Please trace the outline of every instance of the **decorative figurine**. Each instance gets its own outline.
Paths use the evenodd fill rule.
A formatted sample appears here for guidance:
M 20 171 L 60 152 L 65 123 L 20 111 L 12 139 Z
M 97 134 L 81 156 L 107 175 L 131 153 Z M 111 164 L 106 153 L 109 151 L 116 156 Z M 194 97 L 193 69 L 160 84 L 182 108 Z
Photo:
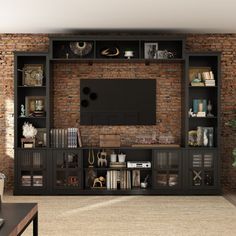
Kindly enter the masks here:
M 95 168 L 89 167 L 87 171 L 86 172 L 86 187 L 89 188 L 93 187 L 94 181 L 97 175 L 95 170 L 93 169 Z
M 207 109 L 208 113 L 207 112 L 207 117 L 212 117 L 215 116 L 211 113 L 212 109 L 212 105 L 210 100 L 209 100 L 207 105 Z
M 101 152 L 99 152 L 97 153 L 98 163 L 97 163 L 99 168 L 99 166 L 103 167 L 103 164 L 106 168 L 107 164 L 107 161 L 106 156 L 107 158 L 107 153 L 103 151 Z
M 97 187 L 101 187 L 101 188 L 105 186 L 105 178 L 102 176 L 99 177 L 94 179 L 93 187 L 96 187 L 97 184 L 101 185 Z
M 207 133 L 208 133 L 207 129 L 204 129 L 203 134 L 203 142 L 204 146 L 207 146 L 208 144 L 208 140 Z
M 23 104 L 21 104 L 21 112 L 20 117 L 25 117 L 25 109 Z

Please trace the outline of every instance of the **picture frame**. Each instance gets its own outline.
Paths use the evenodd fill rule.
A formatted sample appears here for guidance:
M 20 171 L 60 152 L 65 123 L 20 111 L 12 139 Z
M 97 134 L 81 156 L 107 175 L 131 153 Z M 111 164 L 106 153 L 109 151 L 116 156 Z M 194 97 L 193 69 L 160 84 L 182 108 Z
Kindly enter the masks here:
M 44 74 L 43 68 L 44 68 L 43 64 L 25 64 L 23 68 L 23 72 L 22 83 L 23 86 L 43 86 L 43 72 Z
M 45 97 L 43 96 L 26 96 L 25 99 L 25 113 L 26 117 L 37 116 L 41 116 L 39 117 L 45 116 Z
M 157 55 L 158 49 L 158 43 L 156 42 L 146 42 L 148 43 L 144 43 L 144 58 L 147 59 L 158 59 Z

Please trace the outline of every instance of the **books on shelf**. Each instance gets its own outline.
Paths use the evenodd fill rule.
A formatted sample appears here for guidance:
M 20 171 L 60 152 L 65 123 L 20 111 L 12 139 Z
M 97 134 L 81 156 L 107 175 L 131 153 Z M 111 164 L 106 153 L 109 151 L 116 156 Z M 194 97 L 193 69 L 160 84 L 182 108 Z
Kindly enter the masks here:
M 73 148 L 82 147 L 82 141 L 80 132 L 78 128 L 68 128 L 66 129 L 51 129 L 50 132 L 50 140 L 51 147 L 58 148 Z
M 106 182 L 106 186 L 108 190 L 114 190 L 118 189 L 118 183 L 120 183 L 120 189 L 131 189 L 132 185 L 131 180 L 131 171 L 127 170 L 119 170 L 121 171 L 115 170 L 109 170 L 108 172 L 107 170 Z
M 204 117 L 206 116 L 207 106 L 207 100 L 205 99 L 193 99 L 193 113 L 196 114 L 197 117 Z
M 31 186 L 31 175 L 23 175 L 22 174 L 21 179 L 22 186 L 28 186 L 26 187 Z
M 215 80 L 209 79 L 208 79 L 204 81 L 206 87 L 207 86 L 216 86 Z
M 191 86 L 215 86 L 216 84 L 213 72 L 210 67 L 191 67 L 189 71 L 189 78 Z
M 41 175 L 33 175 L 33 186 L 40 187 L 44 186 L 43 185 L 43 176 Z

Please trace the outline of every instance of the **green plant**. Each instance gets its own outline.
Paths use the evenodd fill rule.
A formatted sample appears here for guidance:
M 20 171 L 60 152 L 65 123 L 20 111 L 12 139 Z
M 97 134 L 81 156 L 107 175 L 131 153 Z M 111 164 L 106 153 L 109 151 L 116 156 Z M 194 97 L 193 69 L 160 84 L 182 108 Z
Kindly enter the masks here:
M 233 119 L 225 123 L 226 125 L 232 127 L 232 128 L 236 128 L 236 119 Z M 233 167 L 236 167 L 236 148 L 234 148 L 232 152 L 233 158 L 234 158 L 234 162 L 232 164 Z
M 230 126 L 234 128 L 236 128 L 236 119 L 233 119 L 231 120 L 227 122 L 226 121 L 226 125 Z

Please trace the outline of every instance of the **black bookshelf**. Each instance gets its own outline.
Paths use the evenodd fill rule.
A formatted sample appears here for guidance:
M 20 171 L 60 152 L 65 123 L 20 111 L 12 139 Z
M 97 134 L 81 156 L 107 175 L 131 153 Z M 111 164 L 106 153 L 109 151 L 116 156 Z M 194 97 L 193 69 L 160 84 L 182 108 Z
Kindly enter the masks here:
M 160 194 L 220 194 L 220 186 L 219 156 L 220 138 L 220 53 L 211 52 L 197 53 L 185 53 L 185 37 L 161 37 L 157 35 L 126 35 L 96 36 L 86 35 L 71 37 L 50 37 L 49 52 L 15 52 L 15 85 L 14 122 L 15 126 L 14 137 L 15 159 L 15 171 L 14 194 L 20 195 L 25 194 L 32 194 L 52 195 L 56 194 L 107 195 L 139 194 L 143 195 Z M 93 62 L 100 63 L 108 62 L 127 63 L 145 63 L 148 67 L 149 63 L 183 63 L 184 77 L 182 84 L 182 91 L 184 95 L 182 102 L 182 142 L 180 148 L 162 147 L 131 147 L 107 148 L 108 156 L 113 150 L 117 153 L 126 153 L 126 161 L 151 161 L 151 168 L 110 167 L 110 162 L 108 157 L 108 166 L 98 167 L 95 160 L 92 170 L 99 176 L 106 176 L 108 171 L 121 172 L 130 172 L 132 183 L 132 174 L 138 171 L 141 183 L 148 176 L 148 188 L 134 187 L 131 182 L 129 189 L 122 189 L 119 184 L 116 189 L 96 188 L 87 185 L 87 173 L 91 168 L 88 160 L 89 150 L 93 150 L 96 156 L 101 149 L 100 147 L 85 147 L 79 148 L 55 147 L 52 143 L 50 130 L 54 128 L 51 104 L 53 99 L 52 89 L 54 81 L 50 80 L 50 71 L 54 63 L 88 63 L 92 66 Z M 25 122 L 29 122 L 46 135 L 45 143 L 29 148 L 22 148 L 22 126 Z M 192 86 L 189 77 L 190 68 L 207 68 L 214 73 L 215 86 Z M 213 127 L 213 145 L 189 145 L 189 130 L 197 130 L 197 127 Z M 26 85 L 23 76 L 25 65 L 41 65 L 43 69 L 43 77 L 40 85 Z M 193 107 L 193 99 L 211 100 L 213 116 L 189 116 L 189 109 Z M 44 113 L 39 116 L 37 114 L 21 116 L 21 104 L 24 104 L 27 110 L 26 101 L 35 97 L 44 100 Z M 89 42 L 91 48 L 86 55 L 79 55 L 73 52 L 71 43 Z M 158 46 L 160 54 L 148 59 L 144 50 L 150 43 Z M 116 56 L 107 56 L 100 53 L 109 48 L 114 55 L 117 47 L 120 53 Z M 130 50 L 134 53 L 129 60 L 125 54 L 125 50 Z M 163 57 L 163 52 L 170 52 L 169 56 Z

